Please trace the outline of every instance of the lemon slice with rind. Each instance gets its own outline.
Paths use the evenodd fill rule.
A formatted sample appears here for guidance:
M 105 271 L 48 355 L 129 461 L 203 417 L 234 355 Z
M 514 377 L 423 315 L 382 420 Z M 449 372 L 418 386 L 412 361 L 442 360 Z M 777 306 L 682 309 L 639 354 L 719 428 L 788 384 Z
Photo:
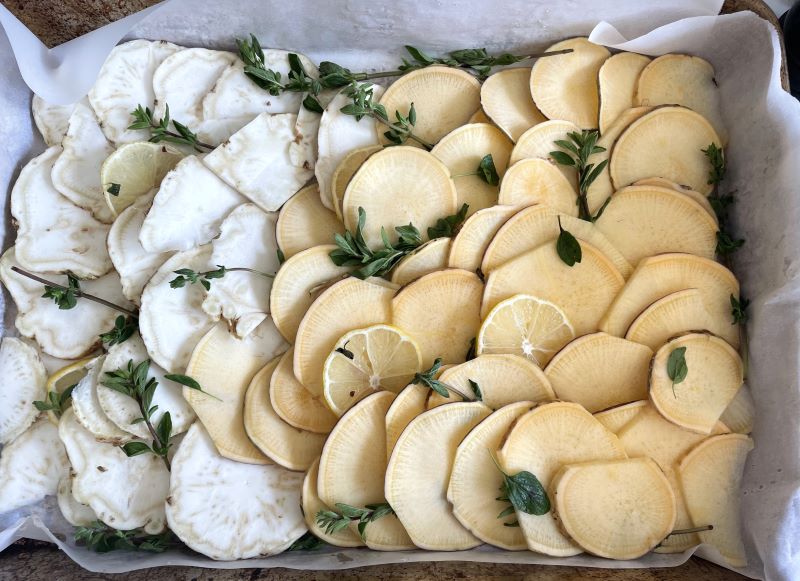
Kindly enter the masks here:
M 46 385 L 46 389 L 47 393 L 54 392 L 59 394 L 63 393 L 66 389 L 76 384 L 88 374 L 87 364 L 94 360 L 95 356 L 90 356 L 73 362 L 55 371 L 48 379 Z M 59 418 L 52 409 L 47 412 L 48 419 L 57 426 Z

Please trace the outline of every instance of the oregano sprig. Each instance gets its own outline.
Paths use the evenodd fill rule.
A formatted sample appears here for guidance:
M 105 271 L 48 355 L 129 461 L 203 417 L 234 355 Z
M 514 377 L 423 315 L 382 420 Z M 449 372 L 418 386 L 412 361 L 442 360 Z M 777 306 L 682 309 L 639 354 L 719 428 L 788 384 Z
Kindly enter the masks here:
M 667 361 L 667 372 L 668 376 L 672 382 L 672 389 L 674 397 L 677 398 L 675 391 L 675 385 L 679 384 L 685 380 L 688 374 L 688 366 L 685 357 L 686 347 L 680 347 L 673 350 L 670 354 Z
M 734 238 L 729 231 L 729 210 L 735 201 L 733 193 L 723 194 L 719 193 L 719 186 L 725 176 L 727 168 L 724 151 L 713 142 L 704 149 L 700 149 L 707 158 L 711 167 L 710 167 L 707 184 L 714 186 L 714 190 L 708 198 L 715 212 L 719 226 L 719 230 L 716 235 L 717 239 L 716 251 L 724 260 L 744 245 L 745 239 Z
M 464 203 L 456 214 L 455 214 L 438 219 L 435 225 L 427 229 L 428 236 L 431 240 L 444 237 L 454 237 L 460 230 L 466 219 L 470 204 Z
M 508 502 L 512 505 L 498 514 L 498 519 L 511 515 L 515 510 L 527 514 L 539 516 L 549 513 L 551 507 L 550 500 L 544 487 L 535 475 L 527 471 L 521 471 L 513 475 L 506 473 L 498 463 L 491 451 L 488 451 L 493 462 L 504 478 L 500 488 L 501 495 L 494 500 Z M 504 523 L 504 526 L 520 526 L 516 520 L 510 523 Z
M 451 179 L 454 179 L 469 176 L 477 176 L 487 184 L 495 186 L 499 185 L 500 181 L 499 175 L 495 166 L 492 154 L 487 154 L 480 159 L 477 169 L 473 172 L 451 175 Z
M 750 303 L 749 300 L 742 296 L 738 299 L 731 293 L 730 299 L 733 322 L 732 324 L 744 324 L 748 319 L 747 309 Z
M 558 218 L 559 234 L 556 244 L 557 252 L 562 261 L 570 267 L 574 266 L 576 263 L 580 263 L 582 259 L 582 249 L 577 239 L 569 232 L 562 227 L 560 215 Z
M 602 172 L 608 163 L 607 159 L 595 164 L 589 162 L 590 156 L 607 150 L 603 147 L 596 145 L 599 135 L 598 130 L 584 130 L 580 132 L 571 132 L 567 134 L 569 140 L 558 140 L 554 142 L 561 150 L 550 151 L 550 155 L 558 164 L 576 168 L 578 175 L 578 194 L 576 202 L 579 210 L 579 218 L 592 222 L 596 221 L 602 214 L 611 198 L 608 198 L 595 215 L 591 214 L 588 204 L 587 192 L 590 186 Z
M 211 281 L 215 279 L 220 279 L 230 272 L 247 272 L 270 278 L 274 278 L 275 274 L 265 273 L 252 268 L 242 267 L 236 267 L 228 268 L 223 265 L 217 265 L 217 269 L 208 271 L 198 272 L 188 268 L 184 268 L 173 271 L 177 276 L 169 282 L 170 288 L 184 288 L 187 284 L 192 285 L 199 283 L 208 291 L 211 287 Z
M 435 378 L 438 373 L 442 364 L 442 358 L 436 358 L 432 366 L 427 370 L 416 373 L 411 381 L 411 384 L 420 385 L 427 387 L 443 397 L 449 398 L 451 391 L 457 394 L 465 401 L 469 401 L 472 399 L 458 389 Z
M 156 121 L 150 108 L 139 105 L 131 114 L 133 121 L 127 128 L 131 130 L 147 130 L 151 133 L 148 141 L 155 143 L 166 142 L 188 146 L 199 152 L 214 150 L 215 146 L 199 141 L 198 136 L 185 125 L 176 120 L 170 120 L 169 107 L 166 103 L 164 115 L 160 121 Z M 173 128 L 170 129 L 170 122 Z
M 109 347 L 114 345 L 123 343 L 131 337 L 138 329 L 138 318 L 131 316 L 125 316 L 121 315 L 115 318 L 114 326 L 110 331 L 100 334 L 100 342 Z
M 202 393 L 218 401 L 222 402 L 222 399 L 204 390 L 200 384 L 193 378 L 189 376 L 181 374 L 165 374 L 165 378 L 191 389 Z
M 365 533 L 368 524 L 388 515 L 394 514 L 392 507 L 387 503 L 368 504 L 363 508 L 351 506 L 343 503 L 336 503 L 335 506 L 339 511 L 327 510 L 321 510 L 316 513 L 316 523 L 328 534 L 333 534 L 348 527 L 351 522 L 357 522 L 357 528 L 362 541 L 365 540 Z
M 71 400 L 72 392 L 78 384 L 73 384 L 65 389 L 61 392 L 51 391 L 47 392 L 47 398 L 44 402 L 40 400 L 32 401 L 37 410 L 42 412 L 49 411 L 53 411 L 56 417 L 60 418 L 64 411 L 65 411 Z
M 76 527 L 74 537 L 77 544 L 82 545 L 93 552 L 104 553 L 116 550 L 123 550 L 142 551 L 159 553 L 164 551 L 176 542 L 174 535 L 168 530 L 163 533 L 153 535 L 145 533 L 142 529 L 124 530 L 117 530 L 99 521 L 95 521 L 89 525 Z

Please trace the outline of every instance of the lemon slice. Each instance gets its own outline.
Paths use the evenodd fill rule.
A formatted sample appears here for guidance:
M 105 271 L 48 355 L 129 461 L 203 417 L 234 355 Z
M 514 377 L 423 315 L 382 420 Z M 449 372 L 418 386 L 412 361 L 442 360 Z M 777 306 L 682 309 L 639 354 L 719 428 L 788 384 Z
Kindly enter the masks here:
M 46 385 L 46 389 L 47 393 L 54 392 L 61 393 L 68 388 L 75 385 L 87 375 L 88 371 L 86 365 L 95 359 L 94 355 L 76 361 L 55 371 L 48 379 Z M 53 410 L 49 410 L 47 414 L 49 420 L 56 425 L 58 424 L 58 418 Z
M 530 295 L 518 294 L 497 304 L 490 312 L 481 326 L 477 340 L 477 355 L 485 354 L 504 353 L 521 355 L 543 367 L 551 358 L 558 351 L 575 337 L 575 332 L 565 313 L 554 304 Z
M 114 216 L 135 202 L 138 197 L 159 186 L 162 179 L 183 157 L 181 153 L 172 148 L 149 142 L 135 142 L 122 146 L 108 156 L 101 167 L 101 182 L 106 202 Z M 112 184 L 120 185 L 118 195 L 111 195 L 108 191 Z
M 327 358 L 324 368 L 324 396 L 331 410 L 339 416 L 361 399 L 376 391 L 387 390 L 396 393 L 409 384 L 415 373 L 421 370 L 422 362 L 419 346 L 413 339 L 398 329 L 387 325 L 379 324 L 367 328 L 350 331 L 338 340 L 334 349 Z

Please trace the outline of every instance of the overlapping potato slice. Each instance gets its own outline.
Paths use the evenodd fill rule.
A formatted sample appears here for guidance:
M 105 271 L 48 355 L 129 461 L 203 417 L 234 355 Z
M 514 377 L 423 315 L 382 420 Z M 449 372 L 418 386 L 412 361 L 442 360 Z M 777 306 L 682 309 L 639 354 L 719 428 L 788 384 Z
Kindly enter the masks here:
M 554 479 L 552 489 L 559 522 L 571 539 L 589 553 L 612 559 L 634 559 L 644 555 L 660 543 L 674 527 L 676 519 L 675 497 L 668 481 L 655 462 L 647 457 L 629 459 L 589 462 L 565 466 Z
M 387 236 L 392 243 L 397 242 L 399 236 L 393 227 L 411 223 L 423 233 L 439 219 L 454 214 L 457 209 L 457 195 L 455 185 L 446 166 L 430 153 L 421 149 L 407 146 L 387 148 L 374 154 L 365 161 L 348 184 L 343 203 L 344 224 L 350 232 L 355 232 L 359 217 L 359 208 L 366 210 L 366 223 L 362 231 L 367 245 L 374 247 L 382 244 L 381 229 L 385 228 Z
M 600 330 L 616 336 L 623 336 L 639 314 L 656 301 L 672 293 L 691 288 L 698 289 L 711 317 L 710 330 L 737 348 L 739 343 L 739 330 L 732 322 L 730 297 L 739 298 L 739 285 L 733 274 L 723 266 L 709 259 L 687 254 L 671 253 L 644 259 L 640 261 L 624 288 L 614 300 L 600 324 Z
M 176 277 L 175 270 L 186 268 L 198 272 L 208 271 L 212 267 L 210 260 L 212 250 L 209 244 L 188 251 L 176 253 L 163 264 L 148 282 L 143 291 L 139 316 L 139 331 L 150 356 L 155 362 L 170 373 L 180 373 L 186 366 L 195 346 L 202 336 L 215 324 L 201 308 L 206 293 L 200 284 L 188 285 L 182 288 L 171 288 L 169 282 Z
M 284 550 L 307 531 L 300 505 L 303 475 L 277 466 L 255 466 L 233 461 L 219 455 L 202 423 L 196 422 L 186 435 L 173 460 L 166 514 L 169 528 L 190 548 L 216 560 L 235 560 L 275 554 Z
M 481 104 L 483 112 L 515 143 L 525 131 L 536 124 L 546 121 L 546 117 L 538 110 L 531 97 L 530 80 L 531 69 L 522 67 L 501 70 L 489 76 L 481 86 Z
M 331 178 L 331 203 L 338 219 L 343 220 L 342 208 L 345 191 L 350 180 L 366 159 L 375 153 L 383 149 L 382 145 L 372 145 L 349 151 L 343 158 L 337 167 Z
M 628 52 L 623 52 L 611 56 L 603 63 L 598 72 L 599 102 L 599 129 L 601 134 L 605 134 L 623 112 L 633 107 L 640 73 L 652 60 L 648 57 L 640 54 Z
M 72 393 L 72 407 L 76 420 L 99 441 L 106 442 L 118 445 L 133 439 L 133 427 L 128 425 L 123 429 L 110 419 L 103 409 L 99 397 L 99 388 L 108 391 L 108 388 L 100 388 L 99 383 L 104 380 L 103 367 L 105 355 L 95 359 L 87 366 L 88 372 L 77 384 Z M 130 404 L 126 403 L 126 407 L 131 404 L 135 405 L 134 401 L 130 399 Z M 149 436 L 145 429 L 145 437 Z M 139 412 L 136 417 L 142 416 Z M 131 428 L 130 432 L 127 428 Z
M 299 191 L 284 204 L 280 211 L 276 227 L 276 234 L 278 245 L 287 259 L 302 251 L 318 245 L 333 243 L 334 234 L 344 234 L 344 227 L 341 221 L 329 210 L 322 205 L 319 194 L 319 188 L 317 184 L 312 184 Z
M 649 346 L 651 350 L 656 350 L 673 337 L 693 331 L 710 331 L 713 326 L 712 318 L 705 305 L 702 293 L 696 289 L 686 289 L 669 294 L 650 305 L 632 322 L 625 335 L 626 339 Z
M 412 336 L 420 346 L 423 367 L 428 368 L 436 358 L 441 358 L 444 363 L 457 363 L 465 361 L 471 340 L 476 336 L 480 323 L 480 305 L 484 287 L 479 277 L 472 272 L 455 269 L 450 269 L 427 274 L 401 289 L 392 301 L 392 320 L 395 325 Z
M 446 495 L 457 447 L 469 431 L 491 413 L 490 409 L 481 403 L 458 402 L 430 410 L 412 420 L 396 442 L 386 470 L 385 489 L 386 498 L 394 510 L 416 546 L 429 550 L 464 550 L 477 546 L 481 541 L 466 529 L 454 516 Z
M 137 39 L 115 46 L 101 68 L 88 97 L 104 133 L 109 140 L 118 144 L 147 140 L 149 134 L 143 130 L 128 130 L 131 123 L 131 112 L 141 105 L 152 109 L 155 99 L 153 84 L 154 72 L 165 59 L 183 49 L 179 46 L 165 41 L 152 41 Z
M 535 158 L 550 159 L 550 152 L 558 149 L 554 142 L 558 140 L 568 140 L 568 134 L 572 132 L 580 133 L 580 129 L 574 124 L 568 121 L 558 120 L 550 120 L 538 124 L 525 131 L 517 140 L 509 160 L 509 167 L 524 159 Z M 568 179 L 571 184 L 577 184 L 577 173 L 573 167 L 557 166 Z
M 317 458 L 307 471 L 303 482 L 302 495 L 302 509 L 306 525 L 311 533 L 316 537 L 334 546 L 345 548 L 363 546 L 364 544 L 351 528 L 345 528 L 330 534 L 317 523 L 316 515 L 320 511 L 327 511 L 331 509 L 320 500 L 317 491 L 317 485 L 319 470 L 319 458 Z
M 498 460 L 504 471 L 512 475 L 524 470 L 532 473 L 547 490 L 555 474 L 563 465 L 595 460 L 613 460 L 627 458 L 616 436 L 605 428 L 579 404 L 564 402 L 556 402 L 542 405 L 520 417 L 512 427 L 498 453 Z M 579 554 L 582 550 L 561 531 L 552 512 L 539 516 L 516 512 L 529 549 L 553 556 L 567 556 Z
M 502 179 L 505 173 L 513 144 L 503 132 L 493 125 L 486 123 L 471 123 L 457 128 L 445 135 L 430 152 L 446 165 L 455 184 L 459 208 L 465 203 L 469 204 L 469 212 L 473 213 L 478 210 L 495 205 L 498 198 L 498 186 L 490 184 L 483 178 L 476 174 L 482 161 L 486 155 L 491 155 L 498 176 Z
M 221 222 L 238 205 L 245 203 L 246 199 L 220 179 L 195 156 L 188 156 L 179 162 L 164 178 L 141 228 L 140 241 L 147 252 L 161 252 L 173 250 L 187 250 L 206 243 L 218 235 Z
M 36 350 L 18 338 L 5 336 L 0 343 L 0 375 L 3 379 L 3 387 L 0 391 L 0 444 L 7 444 L 32 425 L 38 414 L 32 402 L 47 400 L 45 386 L 47 375 L 43 364 Z
M 611 54 L 605 47 L 591 43 L 588 39 L 579 37 L 561 41 L 549 47 L 547 51 L 554 51 L 572 49 L 570 53 L 539 59 L 533 66 L 530 78 L 530 88 L 533 99 L 539 110 L 549 119 L 563 119 L 573 123 L 582 129 L 590 129 L 598 127 L 599 96 L 597 82 L 599 69 Z
M 617 434 L 645 408 L 649 405 L 647 399 L 634 402 L 614 407 L 594 414 L 594 417 L 607 429 L 613 433 Z
M 271 460 L 287 469 L 305 471 L 318 458 L 326 439 L 325 435 L 299 429 L 283 421 L 271 405 L 270 384 L 279 360 L 276 358 L 264 366 L 253 378 L 246 391 L 243 416 L 245 431 L 252 442 Z
M 410 384 L 399 392 L 386 413 L 386 434 L 387 462 L 390 457 L 398 438 L 412 420 L 427 410 L 426 405 L 431 389 L 423 385 Z
M 407 117 L 412 103 L 417 111 L 413 134 L 429 144 L 435 144 L 447 134 L 468 122 L 470 118 L 480 107 L 480 84 L 476 78 L 465 71 L 449 67 L 433 66 L 413 71 L 400 77 L 391 84 L 380 99 L 380 104 L 385 107 L 389 119 L 394 119 L 397 112 Z M 418 146 L 416 142 L 409 140 L 407 144 Z M 388 140 L 384 137 L 381 141 L 386 144 Z
M 57 105 L 46 101 L 34 93 L 32 100 L 32 104 L 31 108 L 33 120 L 45 143 L 48 147 L 60 145 L 62 140 L 66 133 L 70 117 L 77 104 Z
M 268 464 L 269 460 L 264 455 L 248 438 L 243 417 L 246 393 L 256 373 L 285 349 L 285 344 L 272 323 L 268 318 L 246 338 L 239 339 L 229 332 L 226 325 L 222 321 L 212 328 L 198 341 L 186 368 L 186 374 L 196 380 L 207 393 L 185 387 L 182 393 L 195 412 L 213 441 L 216 448 L 223 457 L 240 462 L 255 464 Z
M 730 402 L 719 420 L 733 432 L 744 434 L 749 434 L 753 429 L 755 418 L 755 403 L 748 385 L 742 385 L 733 400 Z
M 743 381 L 743 363 L 737 352 L 727 343 L 718 337 L 705 333 L 691 333 L 669 341 L 658 350 L 653 360 L 650 378 L 650 399 L 661 414 L 671 422 L 690 430 L 706 434 L 710 433 L 723 412 L 735 397 Z M 679 382 L 673 381 L 668 372 L 668 361 L 674 350 L 684 348 L 685 363 L 688 370 L 684 380 Z
M 24 268 L 40 272 L 71 272 L 80 278 L 95 278 L 107 273 L 112 267 L 105 244 L 108 226 L 96 220 L 89 212 L 74 205 L 56 190 L 51 179 L 51 170 L 62 149 L 54 146 L 34 158 L 23 167 L 11 191 L 11 214 L 17 225 L 16 249 L 17 259 Z
M 294 361 L 294 372 L 297 379 L 315 395 L 323 395 L 323 372 L 325 361 L 340 337 L 349 331 L 391 321 L 391 301 L 397 287 L 381 279 L 372 278 L 366 281 L 351 277 L 338 282 L 323 291 L 310 306 L 299 325 L 295 340 Z
M 4 444 L 0 457 L 0 514 L 43 500 L 46 496 L 56 494 L 59 480 L 67 473 L 69 465 L 64 449 L 58 438 L 58 429 L 43 416 L 13 440 Z
M 705 211 L 718 223 L 718 219 L 716 213 L 711 204 L 706 196 L 689 188 L 688 186 L 683 186 L 675 182 L 662 178 L 654 177 L 638 180 L 634 182 L 633 186 L 654 186 L 671 189 L 687 196 L 702 206 Z
M 483 256 L 491 240 L 500 228 L 516 211 L 515 207 L 498 205 L 478 211 L 466 220 L 456 235 L 451 241 L 447 263 L 450 268 L 457 268 L 470 271 L 476 271 L 480 268 Z
M 57 493 L 57 500 L 59 508 L 65 520 L 75 527 L 86 526 L 97 520 L 97 516 L 89 506 L 80 503 L 75 500 L 72 491 L 72 475 L 61 476 L 58 484 Z
M 571 181 L 555 163 L 547 158 L 522 158 L 509 168 L 501 183 L 498 199 L 498 203 L 510 206 L 525 206 L 533 204 L 542 204 L 567 215 L 576 216 L 577 212 L 576 200 L 577 194 Z
M 710 194 L 713 186 L 707 183 L 710 169 L 710 162 L 702 151 L 712 144 L 721 147 L 722 141 L 710 123 L 700 114 L 684 107 L 676 106 L 662 106 L 656 108 L 632 123 L 617 139 L 609 163 L 610 178 L 616 190 L 641 179 L 656 176 L 687 185 L 692 189 L 706 195 Z M 673 135 L 680 135 L 681 139 L 672 139 Z
M 390 279 L 392 283 L 403 286 L 427 274 L 447 268 L 450 249 L 450 238 L 444 237 L 428 241 L 399 261 L 393 270 Z
M 282 355 L 271 377 L 269 389 L 270 403 L 275 412 L 283 421 L 299 430 L 304 430 L 315 433 L 326 434 L 330 432 L 338 418 L 329 408 L 322 397 L 315 396 L 296 379 L 293 372 L 293 349 L 290 349 Z
M 492 121 L 485 113 L 481 106 L 469 119 L 468 123 L 492 123 Z
M 107 443 L 100 442 L 78 422 L 73 411 L 69 410 L 62 414 L 57 433 L 65 448 L 74 473 L 73 494 L 76 501 L 92 508 L 99 520 L 114 528 L 125 530 L 143 528 L 147 533 L 154 534 L 163 532 L 166 526 L 164 510 L 169 490 L 170 474 L 161 458 L 153 454 L 144 454 L 128 457 L 120 447 Z

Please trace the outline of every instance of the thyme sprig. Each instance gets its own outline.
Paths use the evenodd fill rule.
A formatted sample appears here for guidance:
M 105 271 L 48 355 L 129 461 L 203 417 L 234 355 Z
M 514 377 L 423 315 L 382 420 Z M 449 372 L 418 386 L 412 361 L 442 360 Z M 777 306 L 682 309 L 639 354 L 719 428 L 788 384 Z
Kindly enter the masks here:
M 489 185 L 497 186 L 500 182 L 500 178 L 494 163 L 492 154 L 487 154 L 481 158 L 481 159 L 476 170 L 472 172 L 459 174 L 451 175 L 451 179 L 469 176 L 477 176 Z
M 133 121 L 127 128 L 131 130 L 147 130 L 151 133 L 148 141 L 155 143 L 166 142 L 188 146 L 199 152 L 214 150 L 215 146 L 199 141 L 198 136 L 185 125 L 176 120 L 170 120 L 169 107 L 166 103 L 164 115 L 160 121 L 156 121 L 150 108 L 139 105 L 131 114 Z M 169 128 L 171 123 L 174 131 Z
M 187 284 L 192 285 L 199 283 L 208 291 L 211 287 L 211 281 L 215 279 L 220 279 L 230 272 L 247 272 L 270 278 L 274 278 L 275 274 L 261 272 L 255 269 L 244 267 L 236 267 L 228 268 L 223 265 L 217 265 L 217 269 L 202 272 L 198 272 L 188 268 L 184 268 L 173 271 L 177 276 L 169 282 L 170 288 L 184 288 Z
M 725 176 L 727 168 L 723 149 L 712 142 L 707 148 L 701 150 L 708 160 L 711 166 L 708 177 L 707 183 L 714 186 L 714 190 L 708 198 L 716 214 L 719 226 L 719 230 L 716 235 L 717 239 L 716 253 L 726 260 L 732 254 L 744 245 L 746 239 L 733 237 L 729 230 L 729 210 L 735 201 L 733 193 L 723 194 L 719 193 L 719 186 Z
M 96 521 L 86 526 L 75 527 L 74 537 L 77 544 L 82 545 L 93 552 L 104 553 L 116 550 L 123 550 L 142 551 L 159 553 L 164 551 L 176 542 L 174 535 L 168 530 L 163 533 L 153 535 L 145 533 L 142 529 L 124 530 L 118 530 L 110 527 L 100 521 Z

